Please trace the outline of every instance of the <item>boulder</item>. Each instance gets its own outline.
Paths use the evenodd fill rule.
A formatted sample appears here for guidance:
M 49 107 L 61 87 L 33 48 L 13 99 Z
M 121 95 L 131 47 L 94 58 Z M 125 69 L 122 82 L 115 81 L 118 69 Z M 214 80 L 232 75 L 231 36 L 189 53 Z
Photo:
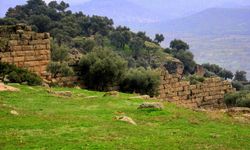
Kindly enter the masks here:
M 116 120 L 126 122 L 133 125 L 138 125 L 134 122 L 136 121 L 133 121 L 133 119 L 129 117 L 125 116 L 116 116 L 115 118 Z
M 155 109 L 162 110 L 164 107 L 162 103 L 157 102 L 153 102 L 149 103 L 150 102 L 146 102 L 142 104 L 137 108 L 140 109 Z
M 115 91 L 109 91 L 111 92 L 106 92 L 104 95 L 104 97 L 109 96 L 119 96 L 119 92 Z
M 17 111 L 13 110 L 12 110 L 9 112 L 13 115 L 18 116 L 19 114 Z
M 47 91 L 51 94 L 58 96 L 68 97 L 72 97 L 72 95 L 73 95 L 71 91 L 49 91 L 51 90 Z
M 232 107 L 234 108 L 229 108 L 227 111 L 227 113 L 232 114 L 250 114 L 250 108 L 246 107 Z
M 0 83 L 0 91 L 8 91 L 15 92 L 20 91 L 20 90 L 14 87 L 5 85 L 6 84 Z

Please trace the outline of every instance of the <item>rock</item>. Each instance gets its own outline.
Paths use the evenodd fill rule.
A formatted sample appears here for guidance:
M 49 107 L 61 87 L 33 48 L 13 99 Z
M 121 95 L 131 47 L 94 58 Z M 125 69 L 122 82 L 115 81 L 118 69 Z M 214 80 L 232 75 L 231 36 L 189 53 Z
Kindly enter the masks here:
M 13 110 L 12 110 L 9 112 L 13 115 L 18 116 L 19 114 L 17 111 Z
M 119 92 L 115 91 L 109 91 L 111 92 L 106 92 L 104 95 L 104 97 L 109 96 L 119 96 Z
M 244 107 L 232 107 L 234 108 L 229 108 L 227 111 L 227 113 L 232 114 L 242 114 L 240 113 L 246 114 L 250 114 L 250 108 Z
M 125 116 L 116 116 L 115 119 L 121 121 L 126 122 L 133 125 L 138 125 L 134 122 L 136 121 L 133 121 L 133 119 L 129 117 Z
M 202 77 L 205 75 L 205 70 L 203 66 L 201 65 L 196 65 L 195 70 L 195 74 Z
M 157 109 L 162 110 L 164 107 L 162 103 L 154 102 L 151 103 L 147 102 L 142 104 L 137 108 L 140 109 Z
M 143 95 L 139 96 L 132 97 L 129 99 L 145 99 L 146 100 L 150 99 L 150 96 L 148 95 Z
M 84 99 L 95 99 L 99 97 L 97 96 L 86 96 L 88 97 L 84 97 Z
M 73 97 L 71 96 L 73 95 L 71 91 L 48 91 L 48 92 L 57 96 L 69 97 Z
M 46 83 L 44 82 L 43 81 L 42 86 L 46 88 L 50 88 L 50 86 Z
M 14 87 L 8 86 L 2 83 L 0 83 L 0 91 L 9 91 L 14 92 L 21 91 L 19 89 Z
M 250 119 L 250 114 L 243 114 L 242 116 L 248 119 Z

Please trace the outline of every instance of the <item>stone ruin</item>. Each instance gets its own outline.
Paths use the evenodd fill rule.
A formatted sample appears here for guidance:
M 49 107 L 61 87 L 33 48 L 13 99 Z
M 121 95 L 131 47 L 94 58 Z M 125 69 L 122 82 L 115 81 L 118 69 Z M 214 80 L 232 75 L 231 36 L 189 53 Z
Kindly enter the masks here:
M 31 27 L 23 24 L 17 24 L 19 25 L 4 26 L 0 26 L 0 61 L 16 65 L 18 67 L 25 68 L 31 71 L 36 73 L 42 77 L 46 75 L 46 72 L 47 66 L 50 60 L 51 51 L 50 50 L 50 34 L 48 33 L 37 33 L 32 31 Z
M 178 71 L 173 71 L 172 68 L 167 68 L 165 67 L 169 65 L 165 65 L 162 67 L 161 76 L 161 82 L 159 90 L 159 97 L 160 99 L 164 99 L 175 103 L 183 105 L 190 108 L 222 108 L 226 107 L 224 101 L 224 97 L 226 93 L 230 93 L 235 92 L 235 90 L 230 82 L 217 77 L 206 78 L 205 81 L 195 85 L 191 85 L 190 81 L 187 81 L 183 80 L 183 77 L 182 72 L 184 72 L 180 70 L 180 63 L 177 63 L 178 69 Z

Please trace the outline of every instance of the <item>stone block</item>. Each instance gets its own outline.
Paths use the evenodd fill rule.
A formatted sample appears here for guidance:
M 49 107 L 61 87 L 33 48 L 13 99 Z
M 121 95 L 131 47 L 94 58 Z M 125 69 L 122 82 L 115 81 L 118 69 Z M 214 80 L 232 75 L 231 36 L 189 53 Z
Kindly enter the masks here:
M 25 51 L 33 51 L 34 50 L 34 46 L 30 45 L 24 45 L 26 46 L 22 46 L 22 50 Z
M 38 45 L 34 45 L 34 49 L 37 50 L 43 50 L 47 48 L 45 44 L 40 44 Z

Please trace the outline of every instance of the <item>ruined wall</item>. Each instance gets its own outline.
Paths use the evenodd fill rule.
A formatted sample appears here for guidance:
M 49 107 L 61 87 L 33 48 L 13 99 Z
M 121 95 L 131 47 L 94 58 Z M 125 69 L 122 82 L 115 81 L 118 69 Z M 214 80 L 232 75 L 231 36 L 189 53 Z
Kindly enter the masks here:
M 19 25 L 7 26 L 0 26 L 0 61 L 2 62 L 6 62 L 12 64 L 14 64 L 19 67 L 26 68 L 31 71 L 36 73 L 41 76 L 45 76 L 43 75 L 46 74 L 46 69 L 48 64 L 50 60 L 50 37 L 49 33 L 37 33 L 32 31 L 30 26 L 27 26 L 23 24 L 17 24 Z
M 160 94 L 159 98 L 168 100 L 174 102 L 178 104 L 182 104 L 189 107 L 194 108 L 220 108 L 225 107 L 224 101 L 224 97 L 225 93 L 228 93 L 236 91 L 235 90 L 229 81 L 224 81 L 221 79 L 217 77 L 209 78 L 205 79 L 205 81 L 196 85 L 191 85 L 189 81 L 186 81 L 182 80 L 182 76 L 178 74 L 170 74 L 167 70 L 163 69 L 161 73 L 161 77 Z

